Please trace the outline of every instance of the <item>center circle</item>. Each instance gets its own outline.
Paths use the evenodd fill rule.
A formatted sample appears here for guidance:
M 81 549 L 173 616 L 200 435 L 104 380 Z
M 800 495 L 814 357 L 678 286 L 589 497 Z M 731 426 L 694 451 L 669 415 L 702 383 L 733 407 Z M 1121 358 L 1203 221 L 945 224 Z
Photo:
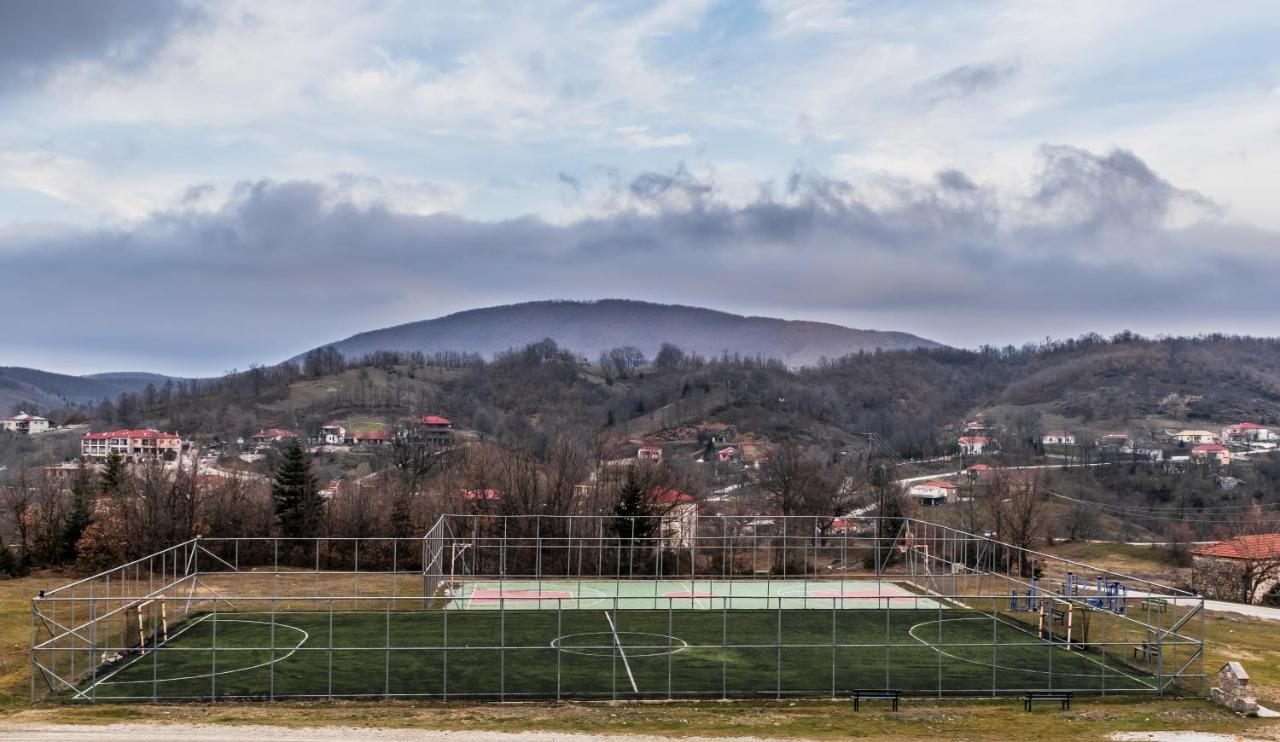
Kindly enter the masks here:
M 687 649 L 689 645 L 686 641 L 667 634 L 640 632 L 587 632 L 560 636 L 550 642 L 550 646 L 564 653 L 595 657 L 613 657 L 620 646 L 625 655 L 632 658 L 659 656 L 675 654 Z

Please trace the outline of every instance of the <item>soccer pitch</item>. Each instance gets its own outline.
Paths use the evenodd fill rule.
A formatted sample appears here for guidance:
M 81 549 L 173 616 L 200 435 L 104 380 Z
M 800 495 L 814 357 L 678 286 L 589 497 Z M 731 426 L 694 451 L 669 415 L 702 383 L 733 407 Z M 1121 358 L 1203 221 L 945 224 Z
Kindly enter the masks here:
M 202 612 L 166 629 L 168 639 L 95 670 L 80 686 L 77 699 L 343 698 L 646 699 L 694 697 L 838 696 L 858 688 L 890 688 L 930 695 L 976 695 L 1050 688 L 1120 692 L 1150 692 L 1156 687 L 1150 675 L 1104 654 L 1039 638 L 1036 626 L 1011 615 L 955 606 L 887 582 L 631 581 L 465 583 L 447 599 L 447 608 L 342 611 L 316 610 Z

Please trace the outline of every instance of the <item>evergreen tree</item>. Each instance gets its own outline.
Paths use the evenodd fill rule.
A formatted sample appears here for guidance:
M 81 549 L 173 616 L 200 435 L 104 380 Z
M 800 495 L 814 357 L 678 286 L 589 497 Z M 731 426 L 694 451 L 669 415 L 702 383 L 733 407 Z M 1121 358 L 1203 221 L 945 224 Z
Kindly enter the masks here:
M 620 491 L 618 501 L 615 507 L 615 515 L 613 530 L 626 546 L 643 543 L 654 535 L 655 527 L 652 509 L 633 466 L 628 472 Z
M 19 560 L 4 542 L 2 534 L 0 534 L 0 576 L 13 577 L 19 576 L 21 571 L 19 565 Z
M 276 518 L 281 536 L 302 538 L 319 536 L 322 527 L 324 503 L 320 495 L 317 482 L 312 472 L 309 457 L 296 437 L 290 441 L 275 472 L 272 490 Z
M 109 497 L 119 494 L 125 487 L 128 475 L 125 460 L 114 450 L 108 454 L 104 471 L 100 478 L 99 484 L 101 493 L 105 496 Z
M 71 485 L 71 500 L 70 509 L 63 526 L 62 540 L 63 558 L 67 561 L 75 560 L 77 543 L 92 520 L 95 512 L 96 494 L 90 472 L 82 460 L 79 464 L 75 478 Z

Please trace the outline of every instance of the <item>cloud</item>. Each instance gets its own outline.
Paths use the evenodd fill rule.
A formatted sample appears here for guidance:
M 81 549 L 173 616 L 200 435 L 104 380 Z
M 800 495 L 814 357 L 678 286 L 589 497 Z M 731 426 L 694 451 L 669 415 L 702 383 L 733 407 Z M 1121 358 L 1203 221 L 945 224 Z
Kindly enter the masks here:
M 1025 340 L 1056 333 L 1116 329 L 1257 331 L 1258 314 L 1237 297 L 1276 295 L 1280 263 L 1280 234 L 1222 223 L 1204 198 L 1171 185 L 1131 152 L 1092 153 L 1067 147 L 1046 147 L 1034 182 L 1018 193 L 1000 193 L 961 172 L 944 172 L 927 181 L 882 177 L 846 180 L 797 169 L 776 196 L 770 188 L 743 205 L 723 200 L 715 183 L 683 168 L 621 180 L 618 209 L 569 224 L 552 224 L 535 217 L 482 222 L 447 213 L 408 213 L 377 199 L 356 204 L 335 185 L 304 181 L 243 183 L 215 210 L 175 207 L 125 229 L 10 228 L 0 232 L 0 273 L 24 278 L 5 293 L 3 312 L 40 305 L 6 330 L 9 353 L 46 344 L 74 348 L 83 364 L 123 347 L 147 349 L 146 367 L 193 373 L 277 360 L 307 347 L 364 330 L 481 305 L 539 298 L 595 298 L 612 295 L 831 319 L 853 325 L 909 330 L 952 343 Z M 1201 218 L 1183 227 L 1173 223 L 1185 201 L 1202 208 Z M 130 317 L 145 305 L 145 321 L 85 322 L 85 317 Z M 33 359 L 8 355 L 0 364 L 30 364 Z
M 76 64 L 98 65 L 119 70 L 137 70 L 153 58 L 174 34 L 197 27 L 205 17 L 197 7 L 178 0 L 56 0 L 48 2 L 6 2 L 0 5 L 0 94 L 42 84 L 66 66 Z
M 917 87 L 917 93 L 927 106 L 934 106 L 950 99 L 964 99 L 993 90 L 1013 78 L 1018 73 L 1018 66 L 1014 64 L 983 63 L 962 65 L 951 69 L 926 81 Z

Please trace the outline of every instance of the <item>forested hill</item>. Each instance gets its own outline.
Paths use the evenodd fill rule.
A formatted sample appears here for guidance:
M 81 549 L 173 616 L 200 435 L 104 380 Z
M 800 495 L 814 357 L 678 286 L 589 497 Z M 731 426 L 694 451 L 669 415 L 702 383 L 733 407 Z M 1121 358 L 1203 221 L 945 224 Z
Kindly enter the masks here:
M 497 353 L 551 337 L 562 347 L 593 360 L 604 350 L 617 346 L 633 346 L 652 358 L 664 341 L 711 359 L 725 354 L 779 359 L 790 367 L 811 366 L 823 358 L 835 358 L 862 351 L 939 347 L 938 343 L 905 333 L 854 329 L 826 323 L 743 316 L 702 308 L 624 300 L 588 301 L 542 301 L 472 310 L 441 317 L 363 333 L 332 344 L 344 356 L 355 357 L 382 350 L 431 354 L 443 351 L 477 353 L 488 359 Z
M 119 394 L 142 392 L 149 383 L 159 387 L 169 378 L 156 374 L 127 372 L 98 374 L 85 376 L 66 375 L 22 367 L 0 367 L 0 413 L 7 415 L 10 411 L 19 409 L 43 412 L 62 407 L 96 403 L 104 399 L 115 399 Z

